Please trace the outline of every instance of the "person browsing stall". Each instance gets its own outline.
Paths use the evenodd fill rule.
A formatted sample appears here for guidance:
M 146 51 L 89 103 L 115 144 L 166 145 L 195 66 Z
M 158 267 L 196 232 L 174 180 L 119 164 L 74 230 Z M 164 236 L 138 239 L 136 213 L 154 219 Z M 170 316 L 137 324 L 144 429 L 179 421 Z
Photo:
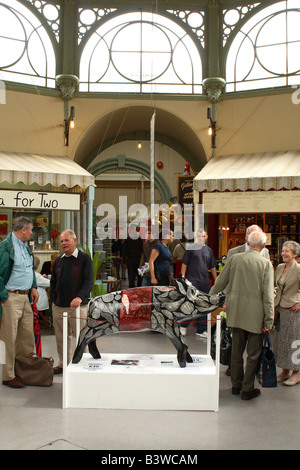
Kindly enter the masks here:
M 146 239 L 143 244 L 143 250 L 141 259 L 140 264 L 141 266 L 145 264 L 146 262 L 149 266 L 149 261 L 152 249 L 158 242 L 159 241 L 153 238 L 152 239 L 151 227 L 148 227 L 147 231 L 146 232 Z M 142 282 L 142 286 L 151 286 L 151 279 L 150 270 L 149 270 L 143 275 Z
M 39 294 L 39 298 L 37 304 L 36 302 L 36 307 L 40 316 L 41 314 L 44 320 L 47 315 L 47 321 L 49 325 L 49 298 L 47 290 L 50 286 L 50 280 L 45 273 L 43 276 L 42 274 L 37 272 L 37 270 L 40 264 L 40 259 L 36 256 L 34 256 L 34 265 L 35 273 L 37 288 Z
M 228 250 L 227 257 L 228 258 L 233 255 L 238 253 L 242 253 L 248 250 L 249 249 L 249 245 L 247 243 L 248 238 L 251 232 L 256 231 L 262 231 L 261 227 L 257 225 L 252 225 L 248 227 L 247 228 L 245 234 L 245 243 L 237 246 Z M 267 259 L 269 259 L 269 251 L 265 246 L 261 252 L 260 251 L 261 256 L 263 256 Z
M 132 222 L 129 227 L 128 232 L 128 236 L 125 241 L 123 247 L 123 261 L 127 265 L 129 288 L 135 287 L 135 279 L 137 279 L 137 287 L 140 287 L 142 283 L 142 279 L 138 272 L 138 269 L 140 265 L 140 261 L 142 254 L 143 246 L 143 242 L 140 236 L 140 234 L 137 230 L 138 226 Z
M 170 286 L 170 263 L 172 256 L 168 248 L 168 244 L 172 242 L 173 238 L 173 231 L 169 230 L 164 230 L 164 232 L 160 238 L 161 238 L 153 247 L 150 256 L 149 263 L 149 267 L 152 285 L 166 286 Z
M 274 278 L 273 267 L 270 261 L 260 254 L 265 246 L 266 236 L 262 231 L 255 231 L 249 234 L 248 241 L 249 249 L 245 252 L 233 255 L 227 261 L 210 291 L 212 295 L 227 289 L 227 324 L 232 330 L 231 380 L 232 384 L 232 395 L 241 395 L 242 400 L 250 400 L 260 395 L 260 390 L 253 387 L 261 355 L 264 332 L 272 328 L 274 316 Z M 244 371 L 244 353 L 247 347 L 247 357 Z
M 262 228 L 255 224 L 248 227 L 247 228 L 245 234 L 245 243 L 241 245 L 235 247 L 228 250 L 227 256 L 227 260 L 228 259 L 235 254 L 242 253 L 246 252 L 249 248 L 249 246 L 247 242 L 249 236 L 251 232 L 255 231 L 262 232 Z M 269 259 L 269 250 L 265 247 L 260 251 L 260 255 L 266 257 L 264 258 Z M 230 365 L 226 371 L 226 375 L 230 377 Z M 227 307 L 226 302 L 223 306 L 223 309 L 226 313 Z

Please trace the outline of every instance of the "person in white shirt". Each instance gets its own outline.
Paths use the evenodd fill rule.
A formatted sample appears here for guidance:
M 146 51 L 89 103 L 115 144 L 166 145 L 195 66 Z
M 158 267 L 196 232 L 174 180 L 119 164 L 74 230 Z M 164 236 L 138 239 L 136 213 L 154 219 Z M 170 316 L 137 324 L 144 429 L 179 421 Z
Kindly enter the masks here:
M 37 288 L 39 294 L 39 298 L 37 303 L 36 304 L 37 309 L 39 313 L 42 313 L 43 317 L 47 316 L 49 313 L 49 298 L 48 294 L 46 290 L 48 288 L 50 288 L 50 279 L 45 275 L 43 275 L 37 272 L 40 263 L 40 259 L 38 257 L 34 256 L 34 265 L 35 273 Z

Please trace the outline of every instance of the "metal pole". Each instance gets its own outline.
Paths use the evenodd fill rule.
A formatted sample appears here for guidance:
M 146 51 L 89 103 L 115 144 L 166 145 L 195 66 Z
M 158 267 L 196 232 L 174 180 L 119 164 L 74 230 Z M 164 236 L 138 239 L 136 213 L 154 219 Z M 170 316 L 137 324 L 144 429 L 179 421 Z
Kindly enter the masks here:
M 151 188 L 150 186 L 151 200 L 151 221 L 153 225 L 154 223 L 154 215 L 155 193 L 155 178 L 154 174 L 155 156 L 155 125 L 156 111 L 154 111 L 151 119 L 150 126 L 150 180 Z

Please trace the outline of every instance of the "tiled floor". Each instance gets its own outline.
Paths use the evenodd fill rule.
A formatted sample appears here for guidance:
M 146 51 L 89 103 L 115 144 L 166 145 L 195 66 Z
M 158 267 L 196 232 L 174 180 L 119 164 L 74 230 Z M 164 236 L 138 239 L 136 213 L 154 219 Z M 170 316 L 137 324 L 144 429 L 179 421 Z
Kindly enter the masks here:
M 218 449 L 299 449 L 300 435 L 300 415 L 298 411 L 300 402 L 300 386 L 290 387 L 280 385 L 275 389 L 262 389 L 262 396 L 249 402 L 242 401 L 239 397 L 231 395 L 230 379 L 225 375 L 226 367 L 221 366 L 220 383 L 220 412 L 150 411 L 75 409 L 62 409 L 62 376 L 55 376 L 53 386 L 48 388 L 28 387 L 16 390 L 0 385 L 0 449 L 78 450 L 87 449 L 122 450 L 180 449 L 185 450 Z M 101 339 L 101 352 L 159 352 L 174 353 L 173 346 L 165 336 L 148 333 L 114 335 Z M 187 339 L 191 353 L 205 353 L 205 340 L 195 338 L 194 329 L 189 327 Z M 56 356 L 55 335 L 42 335 L 43 354 Z M 188 391 L 182 399 L 188 400 Z
M 168 411 L 147 411 L 108 409 L 62 409 L 62 376 L 55 376 L 53 386 L 46 388 L 28 386 L 22 389 L 13 389 L 0 385 L 0 450 L 31 450 L 35 449 L 46 450 L 167 450 L 266 449 L 299 449 L 300 435 L 300 386 L 288 387 L 281 384 L 275 389 L 262 389 L 261 397 L 248 402 L 242 401 L 239 396 L 232 396 L 230 379 L 225 374 L 226 367 L 221 365 L 220 380 L 220 407 L 218 412 Z M 144 333 L 124 334 L 102 337 L 98 344 L 102 353 L 175 353 L 174 347 L 168 338 L 160 334 Z M 53 356 L 57 362 L 55 337 L 53 331 L 42 328 L 42 351 L 44 356 Z M 187 338 L 191 354 L 206 354 L 206 340 L 195 338 L 195 328 L 189 326 Z M 188 389 L 182 401 L 190 399 Z

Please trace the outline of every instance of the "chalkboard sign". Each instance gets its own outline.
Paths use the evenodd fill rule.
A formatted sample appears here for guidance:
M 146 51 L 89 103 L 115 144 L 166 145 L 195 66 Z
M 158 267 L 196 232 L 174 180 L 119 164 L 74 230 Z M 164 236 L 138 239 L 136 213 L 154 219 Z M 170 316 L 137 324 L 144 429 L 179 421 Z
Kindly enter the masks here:
M 182 207 L 183 205 L 184 204 L 193 204 L 193 181 L 194 177 L 192 176 L 179 176 L 177 186 L 178 184 L 178 196 L 177 201 Z

